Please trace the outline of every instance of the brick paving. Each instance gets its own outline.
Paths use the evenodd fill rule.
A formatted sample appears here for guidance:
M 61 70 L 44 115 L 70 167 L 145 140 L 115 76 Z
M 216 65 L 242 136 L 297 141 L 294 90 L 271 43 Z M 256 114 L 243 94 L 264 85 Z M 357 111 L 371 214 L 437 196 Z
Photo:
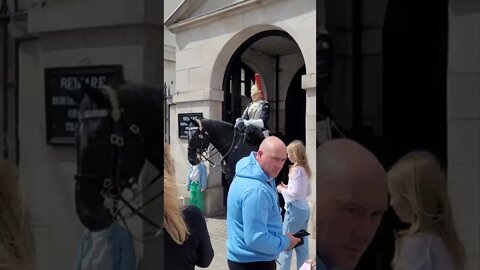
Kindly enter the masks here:
M 208 268 L 195 268 L 199 270 L 201 269 L 222 270 L 228 270 L 227 264 L 226 253 L 226 241 L 227 237 L 226 232 L 226 220 L 224 216 L 222 217 L 206 218 L 208 228 L 212 244 L 215 254 L 214 258 L 211 264 Z M 310 258 L 313 258 L 315 253 L 315 240 L 309 239 Z M 296 263 L 296 258 L 294 254 L 291 266 L 291 270 L 293 270 Z

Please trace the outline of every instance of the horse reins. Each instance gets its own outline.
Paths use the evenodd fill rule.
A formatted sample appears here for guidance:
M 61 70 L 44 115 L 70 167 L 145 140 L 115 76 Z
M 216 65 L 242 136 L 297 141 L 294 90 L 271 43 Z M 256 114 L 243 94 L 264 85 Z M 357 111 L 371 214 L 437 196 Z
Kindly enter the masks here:
M 105 85 L 104 88 L 107 92 L 110 100 L 112 109 L 111 112 L 111 117 L 114 122 L 114 126 L 113 131 L 110 137 L 110 143 L 116 146 L 114 151 L 117 157 L 117 163 L 115 167 L 115 179 L 120 179 L 120 170 L 123 162 L 122 157 L 119 153 L 124 144 L 124 140 L 120 133 L 121 128 L 119 124 L 123 123 L 119 120 L 123 120 L 124 124 L 127 126 L 129 131 L 140 141 L 142 145 L 145 143 L 145 138 L 141 135 L 140 128 L 136 125 L 130 123 L 120 107 L 119 101 L 114 89 Z M 135 214 L 154 227 L 158 229 L 162 229 L 162 227 L 158 225 L 146 216 L 138 211 L 153 200 L 150 200 L 146 203 L 136 209 L 130 203 L 133 199 L 128 201 L 124 198 L 122 194 L 119 194 L 118 199 L 120 199 L 125 205 L 128 208 Z M 159 174 L 151 180 L 149 182 L 142 192 L 147 188 L 157 181 L 161 176 L 161 171 Z M 153 199 L 160 197 L 163 193 L 163 188 L 161 192 L 152 198 Z M 133 197 L 135 198 L 140 194 L 137 194 Z M 115 133 L 116 129 L 119 132 Z
M 192 149 L 194 148 L 187 147 L 188 150 L 196 150 L 196 153 L 215 167 L 219 165 L 220 163 L 222 172 L 225 173 L 223 163 L 227 156 L 231 154 L 237 150 L 239 146 L 242 141 L 241 138 L 235 145 L 235 141 L 237 133 L 237 130 L 234 126 L 234 132 L 232 140 L 230 144 L 227 143 L 218 149 L 216 147 L 217 152 L 209 155 L 211 156 L 219 152 L 223 149 L 228 146 L 230 146 L 229 149 L 225 155 L 220 159 L 218 163 L 216 163 L 210 160 L 211 159 L 204 154 L 207 152 L 208 146 L 204 151 L 203 148 L 203 137 L 204 135 L 210 138 L 210 137 L 207 131 L 203 132 L 203 134 L 202 135 L 203 126 L 200 120 L 196 120 L 198 124 L 199 136 L 198 134 L 200 141 L 200 146 L 196 149 Z M 245 139 L 245 134 L 243 137 L 244 141 Z M 209 143 L 211 143 L 211 141 L 209 138 Z
M 127 201 L 120 192 L 118 187 L 114 186 L 113 187 L 114 181 L 121 178 L 121 167 L 123 164 L 121 150 L 124 144 L 124 139 L 121 133 L 121 125 L 123 124 L 127 126 L 129 131 L 144 145 L 146 139 L 142 136 L 140 128 L 136 125 L 130 123 L 120 107 L 119 101 L 114 89 L 107 86 L 101 87 L 107 92 L 111 106 L 110 117 L 113 121 L 112 133 L 110 135 L 110 144 L 114 146 L 113 151 L 111 151 L 111 158 L 108 164 L 108 171 L 110 176 L 103 179 L 98 176 L 81 174 L 77 173 L 74 178 L 77 180 L 83 180 L 88 179 L 99 180 L 103 180 L 101 194 L 105 198 L 113 199 L 115 204 L 119 200 L 123 202 L 125 206 L 131 210 L 132 214 L 136 214 L 146 222 L 159 230 L 164 229 L 139 211 L 139 210 L 159 197 L 163 194 L 163 190 L 141 206 L 136 209 L 129 203 L 132 201 L 147 188 L 161 178 L 162 173 L 160 173 L 148 182 L 147 186 L 139 193 L 135 194 L 133 198 Z M 109 109 L 97 109 L 95 110 L 89 110 L 80 115 L 80 119 L 103 118 L 109 118 Z M 119 211 L 116 210 L 113 215 L 114 220 Z M 111 193 L 116 188 L 115 193 Z M 123 216 L 120 215 L 123 221 Z

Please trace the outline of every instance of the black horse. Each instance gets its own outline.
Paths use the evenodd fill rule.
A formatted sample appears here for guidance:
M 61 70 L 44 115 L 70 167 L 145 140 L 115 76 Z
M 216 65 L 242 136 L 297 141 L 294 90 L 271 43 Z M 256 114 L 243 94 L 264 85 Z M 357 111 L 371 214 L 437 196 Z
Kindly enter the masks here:
M 217 120 L 207 119 L 198 120 L 192 121 L 194 131 L 190 133 L 188 144 L 188 160 L 190 164 L 198 164 L 198 155 L 202 155 L 203 158 L 215 164 L 220 163 L 225 181 L 222 181 L 224 189 L 224 204 L 226 207 L 226 197 L 230 185 L 235 174 L 235 167 L 237 162 L 242 158 L 247 156 L 253 151 L 257 151 L 263 139 L 263 135 L 260 129 L 250 126 L 240 129 L 235 127 L 230 123 Z M 217 161 L 212 161 L 204 155 L 210 144 L 214 146 L 222 156 L 221 162 Z M 275 180 L 277 185 L 281 182 L 288 183 L 288 160 Z M 283 208 L 284 202 L 283 197 L 280 196 L 279 201 L 281 207 Z
M 197 155 L 202 155 L 206 160 L 211 160 L 203 155 L 203 154 L 211 143 L 222 156 L 222 170 L 226 176 L 228 187 L 234 176 L 236 163 L 242 158 L 249 155 L 253 151 L 257 150 L 261 142 L 260 131 L 256 133 L 256 129 L 246 129 L 242 131 L 236 128 L 230 123 L 217 120 L 207 119 L 198 120 L 192 121 L 193 127 L 190 127 L 191 132 L 188 144 L 188 160 L 191 165 L 198 163 Z M 247 135 L 253 133 L 252 137 Z M 254 140 L 248 138 L 258 138 Z
M 161 229 L 163 220 L 162 215 L 148 217 L 135 208 L 122 195 L 123 191 L 137 185 L 139 174 L 147 159 L 156 169 L 159 175 L 145 183 L 141 183 L 142 187 L 142 197 L 144 205 L 153 202 L 163 208 L 163 185 L 161 180 L 163 173 L 163 94 L 161 89 L 150 88 L 138 85 L 124 84 L 115 87 L 105 86 L 99 89 L 84 86 L 84 96 L 73 97 L 79 105 L 79 121 L 76 139 L 77 143 L 77 166 L 75 196 L 77 214 L 83 225 L 93 232 L 107 228 L 116 219 L 124 219 L 116 207 L 120 202 L 149 224 L 157 229 Z

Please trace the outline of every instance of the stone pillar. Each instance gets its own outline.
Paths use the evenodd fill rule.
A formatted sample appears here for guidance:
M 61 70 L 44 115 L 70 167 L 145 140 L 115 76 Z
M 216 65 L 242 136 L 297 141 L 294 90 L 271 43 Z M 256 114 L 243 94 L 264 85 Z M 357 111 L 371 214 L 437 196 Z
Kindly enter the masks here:
M 202 112 L 204 118 L 213 119 L 222 119 L 222 110 L 223 92 L 206 88 L 199 90 L 188 90 L 188 82 L 180 82 L 177 70 L 177 78 L 178 82 L 177 86 L 179 90 L 173 97 L 170 111 L 171 119 L 170 123 L 171 137 L 170 143 L 175 162 L 177 185 L 180 195 L 184 197 L 187 205 L 190 195 L 185 186 L 188 170 L 187 147 L 188 143 L 187 139 L 178 139 L 178 114 L 183 113 Z M 207 217 L 222 214 L 226 211 L 223 205 L 223 190 L 220 166 L 213 167 L 210 163 L 206 162 L 208 177 L 208 187 L 204 194 L 204 213 Z M 202 77 L 207 81 L 199 81 L 198 84 L 191 84 L 194 86 L 208 84 L 207 80 L 210 75 Z M 217 162 L 220 158 L 218 154 L 210 158 L 213 162 Z
M 311 184 L 312 192 L 311 196 L 308 198 L 310 207 L 310 218 L 309 227 L 308 231 L 311 233 L 311 237 L 314 238 L 316 237 L 316 190 L 316 183 L 315 178 L 316 168 L 315 163 L 316 165 L 316 74 L 311 74 L 302 75 L 302 89 L 306 89 L 306 149 L 309 162 L 313 174 L 311 180 L 312 180 Z
M 447 105 L 448 136 L 448 182 L 454 216 L 458 232 L 465 246 L 468 259 L 467 269 L 480 269 L 480 263 L 480 181 L 480 38 L 480 3 L 476 0 L 455 0 L 450 2 L 448 65 Z
M 74 176 L 76 165 L 76 147 L 62 147 L 45 144 L 45 105 L 44 68 L 107 65 L 122 65 L 125 79 L 137 83 L 162 87 L 163 41 L 163 17 L 161 13 L 162 2 L 154 0 L 112 0 L 58 1 L 48 0 L 39 2 L 34 0 L 28 7 L 28 32 L 39 39 L 21 45 L 19 53 L 19 128 L 20 150 L 19 172 L 22 183 L 26 186 L 27 201 L 32 217 L 32 224 L 37 254 L 34 269 L 70 269 L 74 261 L 83 229 L 75 212 L 74 187 Z M 162 239 L 156 239 L 150 243 L 135 242 L 136 254 L 141 263 L 140 269 L 155 269 L 162 264 L 163 256 L 158 256 L 162 251 Z M 149 217 L 159 223 L 163 220 L 163 200 L 159 199 L 160 203 L 153 203 L 144 209 Z M 147 236 L 152 230 L 146 227 L 139 218 L 133 218 L 130 228 L 137 237 Z M 149 190 L 151 197 L 162 188 L 157 186 Z

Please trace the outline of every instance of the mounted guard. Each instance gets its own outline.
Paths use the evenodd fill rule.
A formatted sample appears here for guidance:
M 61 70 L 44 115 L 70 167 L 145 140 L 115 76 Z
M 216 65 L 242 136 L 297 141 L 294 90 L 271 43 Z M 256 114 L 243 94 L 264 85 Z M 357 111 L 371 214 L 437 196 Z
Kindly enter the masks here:
M 265 99 L 265 91 L 262 87 L 260 79 L 260 76 L 257 72 L 255 75 L 255 83 L 252 87 L 250 93 L 252 101 L 247 107 L 241 117 L 236 119 L 235 127 L 239 128 L 241 130 L 245 130 L 245 131 L 249 137 L 251 133 L 255 134 L 257 132 L 250 132 L 251 127 L 256 127 L 260 129 L 263 134 L 263 138 L 261 140 L 270 135 L 268 127 L 268 122 L 270 114 L 270 108 L 268 103 Z

